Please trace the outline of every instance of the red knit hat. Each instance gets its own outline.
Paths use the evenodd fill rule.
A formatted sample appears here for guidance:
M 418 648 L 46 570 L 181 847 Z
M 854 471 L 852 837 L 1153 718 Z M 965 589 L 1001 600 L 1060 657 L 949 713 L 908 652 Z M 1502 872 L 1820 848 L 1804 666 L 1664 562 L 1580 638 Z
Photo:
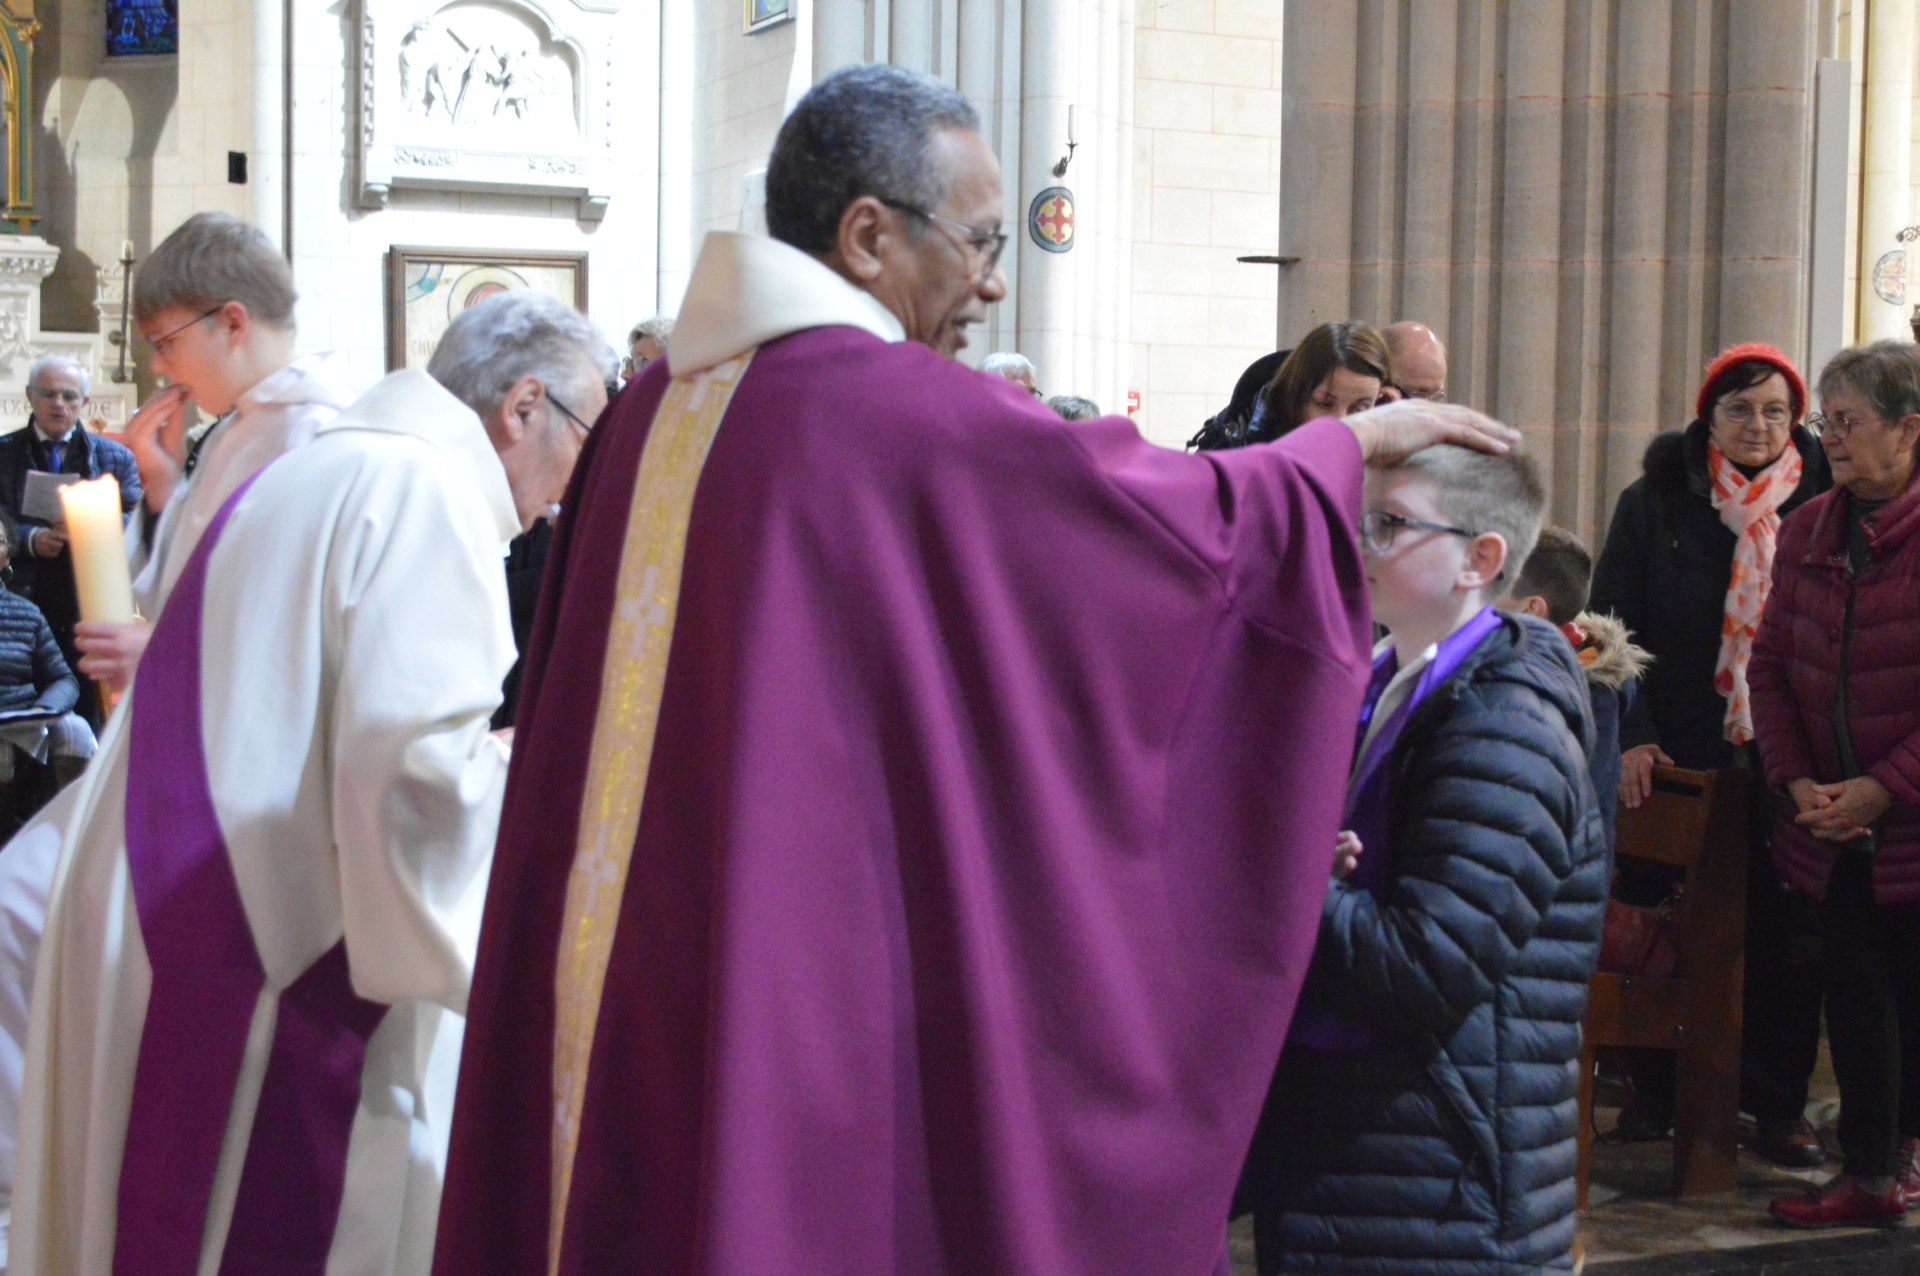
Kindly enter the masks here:
M 1767 364 L 1776 369 L 1786 380 L 1791 398 L 1793 415 L 1796 421 L 1804 415 L 1808 399 L 1807 387 L 1801 374 L 1785 353 L 1776 347 L 1765 343 L 1745 343 L 1730 347 L 1722 352 L 1708 365 L 1696 402 L 1696 416 L 1705 420 L 1713 405 L 1708 398 L 1708 388 L 1730 367 L 1741 362 L 1755 361 Z

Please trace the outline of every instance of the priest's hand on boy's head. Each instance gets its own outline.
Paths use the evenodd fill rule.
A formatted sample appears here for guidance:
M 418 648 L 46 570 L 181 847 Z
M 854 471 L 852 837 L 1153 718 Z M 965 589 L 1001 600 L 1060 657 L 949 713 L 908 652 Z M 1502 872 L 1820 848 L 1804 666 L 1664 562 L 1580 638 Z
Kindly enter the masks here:
M 1379 468 L 1390 467 L 1429 446 L 1442 443 L 1455 444 L 1490 453 L 1506 452 L 1520 441 L 1519 431 L 1465 406 L 1409 399 L 1353 414 L 1344 420 L 1358 438 L 1366 464 Z

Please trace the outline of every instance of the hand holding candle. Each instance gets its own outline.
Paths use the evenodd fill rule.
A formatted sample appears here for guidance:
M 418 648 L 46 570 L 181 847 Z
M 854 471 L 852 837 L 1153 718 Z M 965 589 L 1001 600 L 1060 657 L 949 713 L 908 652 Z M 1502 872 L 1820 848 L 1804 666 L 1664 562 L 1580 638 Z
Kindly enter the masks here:
M 71 483 L 59 489 L 64 510 L 82 620 L 130 623 L 135 617 L 126 552 L 119 485 L 110 474 L 96 479 Z

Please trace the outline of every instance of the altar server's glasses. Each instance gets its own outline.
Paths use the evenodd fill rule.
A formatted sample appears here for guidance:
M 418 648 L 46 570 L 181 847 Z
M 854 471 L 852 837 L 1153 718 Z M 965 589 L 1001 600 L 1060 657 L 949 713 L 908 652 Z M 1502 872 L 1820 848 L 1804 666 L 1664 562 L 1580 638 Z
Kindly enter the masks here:
M 892 209 L 917 216 L 959 235 L 981 260 L 980 271 L 981 275 L 990 275 L 996 267 L 1009 238 L 1005 231 L 990 231 L 948 218 L 926 209 L 882 197 L 880 202 Z
M 158 356 L 165 357 L 172 342 L 188 329 L 219 313 L 227 302 L 222 302 L 180 325 L 157 337 L 148 338 L 147 342 L 152 351 Z

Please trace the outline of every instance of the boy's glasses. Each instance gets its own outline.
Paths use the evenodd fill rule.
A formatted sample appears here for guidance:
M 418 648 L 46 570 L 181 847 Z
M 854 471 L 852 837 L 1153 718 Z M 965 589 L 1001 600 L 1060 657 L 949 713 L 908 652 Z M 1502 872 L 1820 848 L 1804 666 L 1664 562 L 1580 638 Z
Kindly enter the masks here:
M 1362 515 L 1359 526 L 1363 547 L 1372 554 L 1381 555 L 1390 551 L 1399 532 L 1404 529 L 1450 534 L 1471 539 L 1478 534 L 1463 528 L 1409 518 L 1383 510 L 1371 510 Z
M 165 357 L 172 342 L 189 328 L 219 313 L 227 302 L 222 302 L 180 325 L 157 337 L 147 338 L 149 347 L 158 356 Z

